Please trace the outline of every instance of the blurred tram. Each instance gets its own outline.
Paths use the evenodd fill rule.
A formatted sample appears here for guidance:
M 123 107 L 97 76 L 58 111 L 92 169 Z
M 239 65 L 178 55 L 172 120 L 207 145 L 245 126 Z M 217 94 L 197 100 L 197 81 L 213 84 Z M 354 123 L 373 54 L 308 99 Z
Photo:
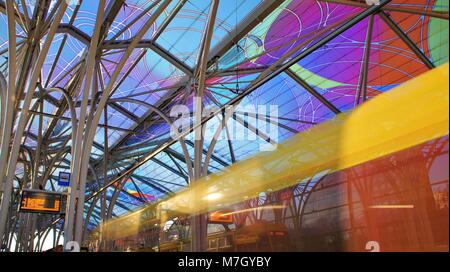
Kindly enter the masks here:
M 293 248 L 288 246 L 290 242 L 288 235 L 288 230 L 284 224 L 277 224 L 266 222 L 260 222 L 246 226 L 238 230 L 231 230 L 213 233 L 209 234 L 207 237 L 207 247 L 206 251 L 211 252 L 271 252 L 292 250 Z M 182 252 L 190 250 L 190 239 L 186 240 L 176 240 L 164 242 L 157 247 L 154 248 L 154 251 L 165 252 Z
M 263 201 L 256 199 L 243 204 L 252 208 L 256 202 L 268 206 L 284 203 L 286 208 L 282 211 L 266 209 L 265 213 L 257 215 L 249 211 L 245 220 L 231 230 L 216 231 L 207 235 L 207 251 L 215 252 L 278 251 L 366 251 L 369 241 L 375 241 L 382 251 L 448 251 L 449 227 L 448 187 L 449 183 L 448 137 L 444 137 L 349 169 L 323 176 L 316 181 L 312 180 L 302 186 L 297 186 L 287 189 L 292 192 L 290 199 L 283 199 L 276 195 L 283 195 L 278 192 L 266 195 Z M 152 251 L 169 252 L 190 251 L 190 240 L 186 235 L 180 239 L 179 230 L 166 230 L 178 234 L 164 240 L 160 240 L 162 230 L 158 227 L 152 230 L 145 229 L 146 224 L 141 223 L 141 231 L 126 233 L 124 237 L 113 239 L 114 249 L 122 251 Z M 252 224 L 250 219 L 259 217 L 258 222 Z M 276 212 L 283 212 L 278 221 Z M 182 226 L 185 231 L 190 226 Z
M 109 222 L 103 230 L 103 242 L 111 248 L 128 241 L 136 251 L 190 251 L 190 235 L 189 216 L 210 213 L 226 207 L 233 219 L 226 224 L 208 222 L 207 251 L 449 251 L 449 200 L 448 75 L 448 64 L 429 72 L 407 84 L 404 88 L 382 96 L 384 101 L 375 98 L 360 110 L 331 124 L 319 125 L 309 132 L 297 136 L 273 153 L 260 156 L 232 167 L 225 174 L 210 177 L 192 189 L 197 195 L 210 193 L 212 187 L 225 196 L 209 203 L 190 197 L 189 192 L 181 192 L 175 196 L 126 216 Z M 382 115 L 384 122 L 377 127 L 371 120 L 363 119 L 373 113 Z M 262 172 L 260 180 L 248 174 L 252 171 Z M 296 160 L 300 151 L 309 155 L 306 159 Z M 169 209 L 172 213 L 161 216 L 161 207 Z M 373 134 L 382 139 L 375 143 Z M 374 131 L 361 130 L 361 135 L 355 135 L 361 128 Z M 189 207 L 180 207 L 181 203 L 189 203 Z M 402 106 L 401 112 L 395 112 Z

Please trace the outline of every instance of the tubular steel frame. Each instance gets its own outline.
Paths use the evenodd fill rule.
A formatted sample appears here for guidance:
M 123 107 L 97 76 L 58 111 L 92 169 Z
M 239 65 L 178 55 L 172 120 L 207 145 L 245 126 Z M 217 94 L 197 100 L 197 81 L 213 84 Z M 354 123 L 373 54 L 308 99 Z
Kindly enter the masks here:
M 17 249 L 29 251 L 42 249 L 44 241 L 51 231 L 58 232 L 58 238 L 53 241 L 55 245 L 63 232 L 65 242 L 76 241 L 81 244 L 87 231 L 87 224 L 84 215 L 87 202 L 87 220 L 94 216 L 104 220 L 111 218 L 124 182 L 139 167 L 151 159 L 157 163 L 156 156 L 164 151 L 175 163 L 177 169 L 159 162 L 161 166 L 170 168 L 189 183 L 207 175 L 211 160 L 222 163 L 213 153 L 216 140 L 212 141 L 209 147 L 205 152 L 202 130 L 207 121 L 216 116 L 222 116 L 222 124 L 216 132 L 216 137 L 224 130 L 229 134 L 226 122 L 231 117 L 223 114 L 225 108 L 237 105 L 245 97 L 281 73 L 285 73 L 337 115 L 341 111 L 288 68 L 306 57 L 364 19 L 370 17 L 370 23 L 368 28 L 357 103 L 366 101 L 369 55 L 374 16 L 380 16 L 430 70 L 434 65 L 409 37 L 389 16 L 386 10 L 433 17 L 448 20 L 448 14 L 440 12 L 427 12 L 388 5 L 390 0 L 381 1 L 380 5 L 370 7 L 360 2 L 320 0 L 365 8 L 362 12 L 336 26 L 329 26 L 308 37 L 307 42 L 315 41 L 310 47 L 298 53 L 305 43 L 298 45 L 269 67 L 238 71 L 240 73 L 259 73 L 258 77 L 245 89 L 209 117 L 201 117 L 202 103 L 196 103 L 194 127 L 178 135 L 177 139 L 168 139 L 124 169 L 112 167 L 108 160 L 120 160 L 120 144 L 147 122 L 163 121 L 171 126 L 172 122 L 165 112 L 165 108 L 174 97 L 193 90 L 199 98 L 205 96 L 206 80 L 213 75 L 235 74 L 236 70 L 209 72 L 216 59 L 222 56 L 277 8 L 284 1 L 265 0 L 236 26 L 236 33 L 225 38 L 215 48 L 210 47 L 220 0 L 212 0 L 196 66 L 193 70 L 182 61 L 158 44 L 157 40 L 188 1 L 180 0 L 149 40 L 143 39 L 148 30 L 173 0 L 158 0 L 141 12 L 109 40 L 106 34 L 125 1 L 111 1 L 107 8 L 105 0 L 99 0 L 98 12 L 93 33 L 91 37 L 73 25 L 82 1 L 75 8 L 69 23 L 60 23 L 68 5 L 66 1 L 60 1 L 50 10 L 50 0 L 39 1 L 31 15 L 26 8 L 20 13 L 16 0 L 0 1 L 0 11 L 6 14 L 8 26 L 8 68 L 6 77 L 0 72 L 1 110 L 0 135 L 2 139 L 0 153 L 0 166 L 1 185 L 0 190 L 0 241 L 9 247 L 14 236 L 19 241 L 38 235 L 40 241 L 35 245 L 30 241 L 16 245 Z M 64 225 L 57 217 L 46 218 L 48 227 L 36 229 L 36 217 L 28 216 L 24 225 L 16 223 L 26 217 L 15 212 L 13 208 L 19 200 L 14 195 L 14 181 L 18 180 L 22 187 L 27 186 L 29 177 L 34 181 L 31 186 L 45 186 L 49 182 L 53 188 L 52 173 L 61 163 L 70 165 L 71 182 Z M 129 98 L 110 98 L 144 55 L 150 49 L 185 74 L 181 84 L 167 88 L 172 90 L 155 105 Z M 16 177 L 16 168 L 22 157 L 23 138 L 33 135 L 25 129 L 30 119 L 38 115 L 42 124 L 43 103 L 50 103 L 59 109 L 52 118 L 44 132 L 42 126 L 36 138 L 40 144 L 48 147 L 50 143 L 61 143 L 56 148 L 23 149 L 28 153 L 29 173 L 25 173 L 23 178 Z M 80 54 L 81 58 L 71 69 L 76 75 L 63 86 L 58 85 L 65 75 L 55 82 L 49 82 L 68 36 L 75 38 L 86 45 L 88 49 Z M 98 127 L 104 127 L 106 136 L 108 130 L 122 130 L 108 124 L 107 106 L 111 106 L 136 124 L 115 146 L 109 146 L 106 138 L 104 147 L 93 140 Z M 204 217 L 192 217 L 193 251 L 205 250 L 206 222 Z M 47 79 L 41 79 L 41 70 L 56 33 L 64 33 L 63 42 L 59 48 Z M 123 54 L 105 86 L 100 57 L 118 49 L 123 50 Z M 118 40 L 119 36 L 150 11 L 153 11 L 140 30 L 130 40 Z M 71 135 L 63 137 L 51 136 L 58 120 L 69 120 L 72 125 Z M 140 119 L 118 104 L 120 102 L 135 103 L 147 108 L 147 113 Z M 184 139 L 192 131 L 195 135 L 193 161 L 192 161 Z M 16 24 L 28 31 L 27 42 L 17 42 Z M 104 158 L 96 161 L 89 159 L 94 145 L 104 151 Z M 123 69 L 136 49 L 142 49 L 140 57 L 124 71 Z M 117 186 L 107 208 L 106 189 L 118 182 L 122 185 Z M 86 191 L 87 179 L 95 180 L 98 188 L 94 191 Z M 184 154 L 177 154 L 170 146 L 179 142 Z M 227 141 L 232 162 L 236 161 L 231 140 Z M 47 94 L 58 91 L 64 98 L 61 102 Z M 108 176 L 108 166 L 119 172 L 116 176 Z M 101 215 L 96 214 L 95 209 L 100 199 Z M 39 49 L 39 39 L 46 36 L 43 44 Z M 163 186 L 155 186 L 161 190 L 170 194 Z M 104 125 L 98 122 L 104 113 Z M 63 116 L 68 108 L 70 119 Z M 38 101 L 31 107 L 31 101 L 37 97 Z M 184 162 L 186 170 L 175 161 Z M 70 152 L 72 160 L 64 159 Z M 82 98 L 81 102 L 76 102 L 78 95 Z M 97 176 L 103 176 L 102 183 Z M 80 111 L 77 117 L 76 108 Z M 125 76 L 119 77 L 123 71 Z M 19 109 L 19 101 L 23 102 Z M 71 141 L 71 147 L 66 146 Z

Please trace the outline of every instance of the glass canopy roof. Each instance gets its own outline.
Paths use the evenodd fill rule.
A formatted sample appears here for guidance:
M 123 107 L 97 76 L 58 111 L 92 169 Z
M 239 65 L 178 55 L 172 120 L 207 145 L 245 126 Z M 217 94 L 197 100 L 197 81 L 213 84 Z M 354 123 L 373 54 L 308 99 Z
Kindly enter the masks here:
M 241 106 L 278 105 L 278 120 L 262 117 L 267 122 L 276 125 L 278 132 L 277 142 L 282 142 L 295 134 L 334 117 L 338 113 L 350 111 L 366 100 L 385 92 L 435 66 L 448 62 L 448 0 L 393 0 L 383 8 L 383 15 L 376 14 L 364 19 L 302 59 L 246 96 L 242 93 L 272 65 L 276 68 L 312 47 L 345 23 L 368 8 L 364 1 L 300 0 L 273 1 L 263 0 L 221 0 L 219 4 L 211 42 L 205 93 L 202 102 L 206 108 L 226 105 L 239 96 Z M 172 105 L 183 104 L 192 108 L 194 98 L 192 79 L 198 71 L 198 61 L 202 48 L 202 39 L 210 13 L 211 0 L 180 0 L 171 2 L 146 33 L 120 72 L 119 80 L 110 97 L 99 124 L 92 149 L 88 179 L 86 213 L 93 208 L 89 228 L 101 222 L 101 202 L 88 198 L 105 185 L 110 185 L 106 190 L 106 202 L 115 201 L 111 216 L 118 216 L 180 190 L 189 185 L 187 165 L 180 142 L 176 142 L 145 161 L 141 161 L 162 144 L 170 141 L 170 126 L 153 112 L 152 107 L 156 107 L 169 116 Z M 93 34 L 99 1 L 85 1 L 79 5 L 71 4 L 66 10 L 43 67 L 40 81 L 43 87 L 67 87 L 76 76 L 83 61 Z M 105 21 L 111 16 L 111 24 L 105 23 L 102 53 L 94 80 L 101 91 L 108 82 L 129 42 L 156 11 L 161 1 L 137 0 L 116 1 L 110 0 L 106 2 Z M 60 94 L 55 92 L 47 97 L 41 110 L 36 98 L 31 105 L 34 113 L 28 124 L 24 145 L 33 151 L 38 146 L 39 120 L 42 119 L 44 141 L 48 144 L 48 159 L 54 158 L 60 149 L 71 145 L 70 113 Z M 258 117 L 238 113 L 227 122 L 235 122 L 240 129 L 253 136 L 254 140 L 227 141 L 227 130 L 223 130 L 221 137 L 215 146 L 208 172 L 216 172 L 257 153 L 260 145 L 272 141 L 254 130 L 251 125 Z M 7 23 L 4 1 L 0 1 L 0 67 L 5 74 L 8 48 Z M 64 152 L 55 165 L 46 189 L 61 191 L 55 182 L 59 172 L 70 170 L 71 152 Z M 16 0 L 19 13 L 33 16 L 36 12 L 36 0 Z M 16 25 L 18 56 L 29 30 L 24 23 Z M 128 177 L 111 184 L 121 173 L 139 162 L 143 162 Z M 186 144 L 193 162 L 193 135 L 187 135 Z M 222 118 L 214 117 L 205 124 L 207 128 L 219 125 Z M 78 115 L 81 99 L 79 93 L 72 93 Z M 17 166 L 17 179 L 23 177 L 23 164 Z M 49 14 L 58 1 L 49 1 Z M 204 151 L 208 150 L 210 142 L 205 140 Z M 366 97 L 360 97 L 365 83 Z

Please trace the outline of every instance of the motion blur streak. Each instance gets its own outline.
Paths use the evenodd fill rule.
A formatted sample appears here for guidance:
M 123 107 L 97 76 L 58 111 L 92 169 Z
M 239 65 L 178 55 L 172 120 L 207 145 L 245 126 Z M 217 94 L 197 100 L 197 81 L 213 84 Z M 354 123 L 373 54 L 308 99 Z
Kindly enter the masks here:
M 260 192 L 277 191 L 297 183 L 301 180 L 323 171 L 333 172 L 344 169 L 394 153 L 446 135 L 448 134 L 449 88 L 449 65 L 445 64 L 402 85 L 390 92 L 381 95 L 349 114 L 341 114 L 329 122 L 319 125 L 304 133 L 297 134 L 284 143 L 280 144 L 276 151 L 261 154 L 230 167 L 225 171 L 216 175 L 210 175 L 187 190 L 182 192 L 163 202 L 161 206 L 163 211 L 169 210 L 190 213 L 188 214 L 200 213 L 216 209 L 223 205 L 233 204 L 257 196 Z M 216 200 L 204 201 L 203 197 L 213 193 L 221 193 L 225 197 Z
M 353 167 L 424 143 L 428 141 L 448 135 L 449 87 L 449 67 L 447 63 L 408 82 L 387 93 L 378 96 L 352 112 L 338 115 L 335 119 L 317 126 L 308 131 L 296 135 L 287 141 L 278 145 L 277 150 L 260 154 L 250 159 L 233 165 L 220 173 L 210 175 L 190 186 L 190 188 L 164 200 L 122 217 L 110 221 L 104 224 L 102 233 L 110 239 L 135 234 L 144 216 L 147 224 L 160 224 L 179 214 L 190 215 L 212 211 L 256 197 L 262 192 L 274 192 L 286 188 L 322 172 L 328 174 Z
M 249 212 L 251 211 L 255 211 L 267 209 L 268 210 L 280 209 L 284 209 L 287 207 L 283 205 L 270 205 L 268 206 L 264 206 L 253 208 L 245 209 L 233 212 L 226 213 L 222 214 L 225 216 L 228 215 L 232 215 Z

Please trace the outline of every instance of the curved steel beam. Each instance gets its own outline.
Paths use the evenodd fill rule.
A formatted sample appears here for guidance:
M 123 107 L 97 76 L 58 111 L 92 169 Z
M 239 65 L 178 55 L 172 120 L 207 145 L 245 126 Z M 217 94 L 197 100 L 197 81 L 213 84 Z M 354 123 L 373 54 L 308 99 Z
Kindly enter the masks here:
M 38 79 L 41 74 L 41 70 L 48 53 L 56 32 L 56 29 L 63 16 L 68 5 L 67 1 L 61 1 L 60 6 L 54 20 L 51 25 L 44 43 L 41 49 L 41 51 L 33 67 L 30 79 L 29 79 L 25 94 L 25 98 L 23 102 L 23 108 L 21 116 L 20 116 L 15 134 L 12 148 L 8 162 L 8 168 L 4 191 L 0 208 L 0 237 L 3 237 L 7 221 L 8 207 L 11 196 L 14 174 L 19 153 L 19 148 L 28 118 L 30 104 L 33 97 L 33 92 L 36 87 Z M 0 170 L 2 175 L 3 177 L 4 171 Z M 10 73 L 12 68 L 10 65 L 9 69 Z M 10 29 L 14 25 L 9 25 Z M 11 85 L 15 86 L 15 82 Z M 1 167 L 0 169 L 3 169 L 6 167 Z M 10 46 L 10 48 L 16 48 L 14 47 Z
M 71 118 L 72 130 L 72 141 L 74 142 L 76 137 L 76 133 L 78 125 L 78 123 L 75 106 L 71 96 L 70 95 L 65 89 L 60 87 L 44 89 L 39 83 L 39 88 L 43 91 L 48 95 L 53 92 L 59 92 L 65 99 L 69 108 Z M 73 153 L 73 149 L 72 152 Z
M 72 183 L 70 187 L 71 194 L 68 198 L 68 204 L 65 223 L 64 243 L 71 241 L 76 241 L 81 244 L 82 224 L 84 209 L 84 194 L 85 180 L 83 180 L 87 174 L 89 161 L 89 157 L 85 158 L 87 161 L 83 162 L 83 155 L 86 151 L 83 147 L 83 137 L 87 132 L 89 122 L 85 125 L 87 114 L 87 109 L 89 97 L 91 92 L 91 88 L 97 88 L 96 84 L 92 84 L 95 73 L 95 68 L 101 29 L 102 29 L 102 22 L 105 12 L 104 8 L 106 4 L 106 0 L 100 0 L 98 7 L 96 20 L 93 35 L 93 37 L 90 42 L 87 60 L 86 61 L 86 70 L 84 83 L 84 87 L 81 94 L 82 102 L 80 109 L 80 126 L 77 128 L 75 140 L 73 146 L 74 151 L 71 165 L 72 179 Z M 96 131 L 97 123 L 92 129 Z M 86 168 L 84 173 L 82 169 L 84 165 Z M 91 147 L 87 150 L 90 154 Z
M 0 162 L 4 162 L 8 160 L 8 153 L 10 146 L 10 142 L 13 124 L 14 122 L 15 99 L 16 87 L 17 62 L 16 41 L 16 26 L 14 16 L 15 16 L 14 5 L 14 1 L 10 0 L 7 0 L 6 5 L 8 29 L 8 83 L 6 91 L 6 97 L 1 99 L 6 103 L 2 104 L 2 108 L 4 105 L 6 116 L 2 121 L 3 126 L 1 150 L 0 151 Z M 1 182 L 0 187 L 2 192 L 6 190 L 3 184 L 3 180 L 6 173 L 7 166 L 6 162 L 0 165 L 0 180 Z M 6 208 L 2 209 L 4 201 L 2 199 L 0 209 L 0 218 L 6 218 L 6 214 L 1 214 L 6 212 Z M 0 224 L 0 241 L 3 235 L 3 228 Z
M 3 132 L 4 121 L 5 109 L 7 101 L 7 85 L 6 80 L 3 74 L 3 73 L 0 72 L 0 138 L 2 138 Z M 0 185 L 0 187 L 0 192 L 2 189 Z M 2 143 L 3 145 L 3 140 Z
M 137 104 L 147 107 L 150 110 L 154 112 L 164 119 L 164 121 L 172 127 L 174 125 L 173 124 L 169 117 L 156 107 L 144 101 L 134 99 L 130 98 L 120 98 L 118 99 L 112 99 L 109 101 L 114 102 L 125 102 Z M 183 136 L 182 135 L 179 139 L 179 141 L 180 145 L 183 151 L 184 156 L 188 170 L 189 178 L 192 179 L 193 177 L 193 171 L 192 164 L 188 162 L 192 160 L 190 160 L 189 152 L 188 150 Z M 174 131 L 178 132 L 176 129 Z
M 200 124 L 196 124 L 190 129 L 180 134 L 183 137 L 189 134 L 197 127 L 202 125 L 208 121 L 214 116 L 221 113 L 225 108 L 238 103 L 246 96 L 272 79 L 283 72 L 294 64 L 308 56 L 319 48 L 326 44 L 362 20 L 377 12 L 391 0 L 384 0 L 379 6 L 372 6 L 361 13 L 347 20 L 337 29 L 329 33 L 324 37 L 303 51 L 295 57 L 281 66 L 277 68 L 268 75 L 248 87 L 240 94 L 224 105 L 210 117 L 204 118 Z M 136 169 L 170 146 L 177 142 L 178 138 L 161 145 L 146 156 L 131 166 L 123 173 L 91 196 L 92 197 L 104 190 Z M 317 37 L 313 37 L 312 40 L 316 40 Z
M 83 239 L 85 238 L 87 233 L 87 229 L 91 215 L 96 205 L 97 201 L 99 197 L 95 197 L 97 198 L 94 198 L 88 211 L 85 220 L 85 222 L 83 230 Z M 94 178 L 98 184 L 99 188 L 101 187 L 100 184 L 100 182 L 94 168 L 90 163 L 89 165 L 89 169 L 94 177 Z
M 69 108 L 71 118 L 72 128 L 72 132 L 71 136 L 72 140 L 72 144 L 75 140 L 78 120 L 77 119 L 75 107 L 71 97 L 69 93 L 63 88 L 58 87 L 56 88 L 51 88 L 45 89 L 39 84 L 38 86 L 41 92 L 44 92 L 45 95 L 48 95 L 53 92 L 59 92 L 65 99 Z M 62 149 L 58 153 L 52 160 L 47 168 L 47 170 L 44 175 L 41 182 L 45 182 L 48 178 L 52 170 L 53 166 L 60 157 L 64 154 L 66 150 Z M 72 157 L 73 159 L 74 152 L 73 148 L 70 148 Z M 65 141 L 68 142 L 69 138 Z M 43 185 L 45 188 L 45 183 Z

